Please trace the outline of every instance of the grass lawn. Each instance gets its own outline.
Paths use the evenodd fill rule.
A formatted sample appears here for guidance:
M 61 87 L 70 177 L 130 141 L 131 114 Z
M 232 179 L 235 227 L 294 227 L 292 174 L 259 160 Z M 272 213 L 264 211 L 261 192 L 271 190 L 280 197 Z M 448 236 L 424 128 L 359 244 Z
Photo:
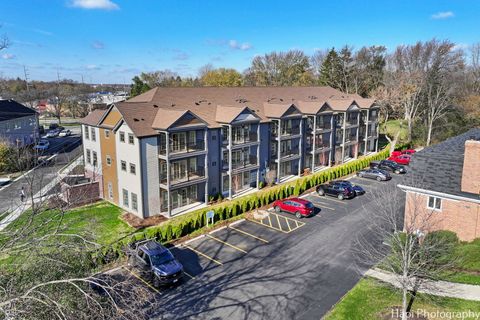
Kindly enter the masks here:
M 98 243 L 104 245 L 109 244 L 131 233 L 135 230 L 127 225 L 120 217 L 123 210 L 107 202 L 102 201 L 95 204 L 74 209 L 65 213 L 61 222 L 56 218 L 47 228 L 46 224 L 42 229 L 37 230 L 38 233 L 48 232 L 49 228 L 54 228 L 59 222 L 63 233 L 72 233 L 88 236 Z M 26 222 L 30 215 L 24 214 L 6 228 L 11 231 L 17 228 Z M 50 216 L 54 218 L 55 214 L 46 212 L 42 216 L 41 221 L 33 222 L 40 224 Z
M 401 305 L 401 296 L 400 291 L 394 290 L 379 283 L 378 281 L 370 278 L 363 279 L 335 305 L 326 316 L 325 319 L 329 320 L 340 319 L 391 319 L 392 309 Z M 470 301 L 451 298 L 435 297 L 419 294 L 412 307 L 412 311 L 416 311 L 425 310 L 429 312 L 441 311 L 446 312 L 452 312 L 471 311 L 480 313 L 480 303 L 477 301 Z M 462 319 L 478 319 L 475 317 L 466 317 Z
M 456 266 L 455 271 L 447 275 L 443 278 L 448 281 L 464 283 L 471 284 L 480 285 L 480 238 L 479 238 L 471 242 L 460 242 L 456 248 L 455 253 L 459 258 L 459 260 Z
M 380 132 L 385 134 L 386 133 L 392 138 L 394 137 L 396 133 L 400 130 L 399 142 L 403 142 L 407 141 L 408 135 L 408 128 L 406 122 L 405 124 L 404 122 L 402 126 L 402 120 L 389 120 L 386 125 L 386 127 L 383 125 L 380 126 Z

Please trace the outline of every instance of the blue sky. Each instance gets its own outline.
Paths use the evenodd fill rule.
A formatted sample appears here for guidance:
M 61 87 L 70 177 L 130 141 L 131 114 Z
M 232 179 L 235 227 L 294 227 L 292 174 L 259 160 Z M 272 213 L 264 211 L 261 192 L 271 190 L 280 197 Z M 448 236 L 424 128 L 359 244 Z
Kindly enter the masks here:
M 468 0 L 417 0 L 349 1 L 345 0 L 325 1 L 278 1 L 244 0 L 240 1 L 146 0 L 1 0 L 0 5 L 0 34 L 6 33 L 13 45 L 0 53 L 0 77 L 23 77 L 23 65 L 27 67 L 30 79 L 43 80 L 56 80 L 58 70 L 60 77 L 80 81 L 83 75 L 85 82 L 106 83 L 129 83 L 133 76 L 143 71 L 170 69 L 182 75 L 195 75 L 202 65 L 210 63 L 217 67 L 232 67 L 241 71 L 248 67 L 253 56 L 273 51 L 301 49 L 310 54 L 319 48 L 338 47 L 348 44 L 358 48 L 364 45 L 383 45 L 392 50 L 396 45 L 434 38 L 449 39 L 462 47 L 480 41 L 480 27 L 478 20 L 480 1 Z

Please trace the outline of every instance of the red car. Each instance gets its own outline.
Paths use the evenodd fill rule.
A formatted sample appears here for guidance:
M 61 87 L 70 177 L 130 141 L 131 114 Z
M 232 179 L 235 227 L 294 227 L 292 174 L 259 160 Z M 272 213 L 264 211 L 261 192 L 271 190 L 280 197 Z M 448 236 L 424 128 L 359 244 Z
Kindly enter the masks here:
M 412 155 L 417 151 L 413 149 L 408 149 L 401 152 L 404 154 L 408 155 Z
M 387 159 L 395 162 L 398 164 L 405 165 L 409 165 L 411 159 L 411 155 L 407 154 L 401 154 L 403 155 L 396 156 L 392 156 Z
M 313 204 L 309 201 L 303 199 L 297 198 L 288 198 L 290 199 L 277 200 L 273 203 L 273 207 L 278 214 L 282 211 L 287 212 L 294 214 L 298 218 L 307 217 L 313 214 L 315 208 Z
M 396 150 L 398 151 L 394 151 L 391 153 L 391 157 L 397 157 L 402 155 L 402 151 L 400 151 Z

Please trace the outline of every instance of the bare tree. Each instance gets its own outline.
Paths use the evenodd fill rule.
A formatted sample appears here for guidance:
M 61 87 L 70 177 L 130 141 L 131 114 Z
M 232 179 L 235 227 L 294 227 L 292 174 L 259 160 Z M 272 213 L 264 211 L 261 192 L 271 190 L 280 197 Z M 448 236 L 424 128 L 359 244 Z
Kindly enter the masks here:
M 0 36 L 0 51 L 1 51 L 7 48 L 11 45 L 11 43 L 9 39 L 6 34 Z M 2 27 L 0 24 L 0 28 Z
M 472 77 L 471 82 L 472 87 L 472 91 L 476 93 L 476 94 L 480 94 L 480 43 L 474 43 L 470 48 L 470 72 Z
M 364 214 L 371 223 L 369 230 L 358 239 L 359 245 L 359 254 L 368 265 L 378 264 L 379 268 L 389 272 L 397 283 L 402 296 L 402 303 L 401 312 L 403 320 L 407 320 L 407 315 L 411 308 L 418 290 L 423 289 L 437 290 L 435 282 L 443 274 L 452 268 L 456 262 L 452 255 L 455 244 L 448 237 L 442 236 L 433 232 L 441 221 L 434 209 L 427 209 L 425 196 L 414 193 L 403 194 L 395 185 L 390 184 L 371 195 L 371 201 L 375 208 L 368 211 L 364 210 Z M 416 177 L 417 181 L 421 184 L 421 177 Z M 405 205 L 407 209 L 405 215 L 403 211 Z M 444 259 L 447 255 L 450 259 Z M 413 179 L 408 183 L 413 183 Z
M 427 136 L 426 145 L 429 146 L 431 142 L 431 138 L 434 125 L 437 121 L 445 117 L 451 105 L 451 89 L 447 88 L 445 84 L 432 84 L 432 83 L 427 86 L 425 95 L 426 97 L 426 102 L 425 109 L 423 113 L 425 116 L 425 120 L 427 124 Z
M 97 243 L 95 235 L 90 233 L 75 233 L 65 221 L 71 207 L 69 203 L 64 201 L 58 194 L 45 194 L 42 187 L 48 182 L 45 174 L 34 169 L 22 179 L 26 198 L 21 201 L 15 201 L 12 210 L 0 224 L 0 257 L 2 255 L 0 279 L 0 317 L 7 319 L 111 319 L 143 319 L 144 317 L 137 302 L 124 299 L 131 294 L 132 287 L 126 285 L 130 279 L 115 281 L 107 274 L 92 272 L 101 267 L 94 255 L 101 258 L 102 246 Z M 35 160 L 33 155 L 19 150 L 18 170 L 24 171 L 28 170 L 30 163 Z M 148 292 L 134 292 L 144 300 Z

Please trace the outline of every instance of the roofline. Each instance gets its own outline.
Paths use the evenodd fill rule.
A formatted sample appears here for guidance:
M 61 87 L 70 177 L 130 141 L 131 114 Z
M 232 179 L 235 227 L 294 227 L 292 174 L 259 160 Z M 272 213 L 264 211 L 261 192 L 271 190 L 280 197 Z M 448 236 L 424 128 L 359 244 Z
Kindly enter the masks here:
M 107 115 L 111 110 L 113 107 L 117 107 L 115 105 L 115 103 L 112 103 L 105 111 L 101 118 L 99 120 L 97 124 L 98 125 L 105 119 Z M 123 114 L 122 117 L 123 119 Z
M 463 201 L 471 202 L 475 203 L 480 204 L 480 199 L 476 199 L 455 195 L 429 190 L 418 188 L 400 184 L 397 184 L 397 188 L 398 187 L 403 190 L 414 192 L 421 193 L 429 195 L 436 196 L 449 199 Z

